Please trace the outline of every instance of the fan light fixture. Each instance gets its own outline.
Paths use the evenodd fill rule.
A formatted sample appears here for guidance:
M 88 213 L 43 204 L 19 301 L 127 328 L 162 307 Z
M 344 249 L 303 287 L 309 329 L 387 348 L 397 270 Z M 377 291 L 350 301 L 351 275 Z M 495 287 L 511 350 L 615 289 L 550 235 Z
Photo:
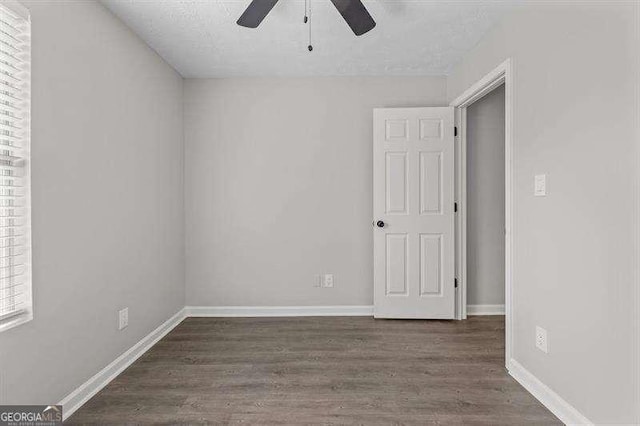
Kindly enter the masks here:
M 360 0 L 330 0 L 357 37 L 362 35 L 373 29 L 376 25 L 376 23 Z M 273 8 L 279 0 L 253 0 L 237 21 L 238 25 L 249 28 L 257 28 L 267 15 Z M 305 0 L 305 14 L 303 22 L 309 26 L 309 41 L 308 50 L 312 52 L 311 37 L 311 0 Z

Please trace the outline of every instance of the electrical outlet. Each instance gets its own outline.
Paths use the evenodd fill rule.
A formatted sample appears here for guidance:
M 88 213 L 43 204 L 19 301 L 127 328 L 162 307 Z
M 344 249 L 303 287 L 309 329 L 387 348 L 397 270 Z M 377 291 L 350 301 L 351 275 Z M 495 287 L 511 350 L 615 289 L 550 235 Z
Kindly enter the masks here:
M 119 330 L 121 330 L 127 327 L 128 325 L 128 308 L 124 308 L 119 311 L 119 317 L 118 315 L 119 321 Z
M 327 288 L 331 288 L 334 287 L 334 278 L 333 274 L 325 274 L 323 278 L 323 287 Z
M 316 274 L 315 277 L 313 284 L 313 287 L 326 288 L 330 288 L 334 287 L 334 275 L 332 274 Z
M 546 188 L 546 174 L 542 174 L 540 175 L 535 175 L 534 180 L 534 195 L 537 196 L 546 196 L 547 193 Z
M 548 353 L 548 348 L 547 331 L 541 327 L 537 326 L 536 329 L 536 347 L 540 350 L 545 353 Z

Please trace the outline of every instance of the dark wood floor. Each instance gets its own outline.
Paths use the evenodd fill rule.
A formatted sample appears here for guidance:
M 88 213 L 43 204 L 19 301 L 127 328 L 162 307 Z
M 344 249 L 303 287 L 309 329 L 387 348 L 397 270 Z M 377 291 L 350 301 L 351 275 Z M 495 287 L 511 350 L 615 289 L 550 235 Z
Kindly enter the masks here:
M 430 321 L 376 320 L 362 317 L 288 318 L 189 318 L 184 321 L 70 418 L 68 424 L 129 424 L 152 423 L 187 424 L 199 423 L 292 424 L 482 424 L 492 425 L 561 424 L 556 418 L 506 373 L 504 366 L 504 317 L 472 317 L 466 321 Z

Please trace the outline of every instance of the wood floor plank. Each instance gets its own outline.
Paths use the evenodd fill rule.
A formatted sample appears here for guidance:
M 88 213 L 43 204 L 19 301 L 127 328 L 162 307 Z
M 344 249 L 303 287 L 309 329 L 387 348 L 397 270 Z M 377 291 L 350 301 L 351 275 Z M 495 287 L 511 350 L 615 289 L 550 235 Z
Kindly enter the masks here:
M 544 425 L 561 424 L 552 414 L 507 374 L 504 367 L 504 316 L 472 317 L 465 321 L 376 320 L 363 317 L 254 318 L 189 318 L 185 320 L 73 415 L 67 424 L 327 424 Z

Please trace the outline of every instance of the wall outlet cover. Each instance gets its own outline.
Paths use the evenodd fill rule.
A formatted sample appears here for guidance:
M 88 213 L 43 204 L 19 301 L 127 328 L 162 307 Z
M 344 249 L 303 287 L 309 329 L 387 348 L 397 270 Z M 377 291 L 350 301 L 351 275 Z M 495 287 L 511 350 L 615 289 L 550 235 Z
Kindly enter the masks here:
M 118 315 L 119 321 L 119 330 L 121 330 L 127 327 L 128 325 L 128 308 L 124 308 L 119 311 L 119 317 Z
M 547 331 L 541 327 L 537 326 L 536 329 L 535 342 L 538 349 L 545 353 L 548 353 L 548 348 Z
M 323 283 L 323 287 L 327 288 L 331 288 L 334 287 L 334 278 L 333 274 L 325 274 L 324 277 Z
M 541 174 L 539 175 L 535 175 L 534 180 L 534 195 L 537 196 L 546 196 L 546 174 Z

